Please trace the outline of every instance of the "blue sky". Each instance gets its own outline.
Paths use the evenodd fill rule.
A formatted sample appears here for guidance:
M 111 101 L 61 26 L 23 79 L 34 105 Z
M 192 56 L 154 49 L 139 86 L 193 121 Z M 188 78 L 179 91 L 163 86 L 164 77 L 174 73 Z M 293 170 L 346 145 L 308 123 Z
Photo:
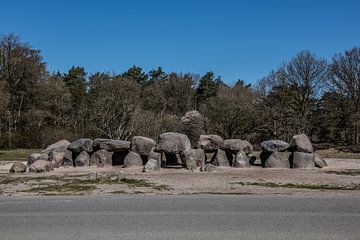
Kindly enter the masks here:
M 35 48 L 42 50 L 42 54 L 50 70 L 66 71 L 73 65 L 83 66 L 89 74 L 97 71 L 122 72 L 134 64 L 141 66 L 147 71 L 161 65 L 165 71 L 190 72 L 202 74 L 210 70 L 221 76 L 228 84 L 240 79 L 253 84 L 270 71 L 302 50 L 310 50 L 317 55 L 330 60 L 333 54 L 360 45 L 360 1 L 356 0 L 333 1 L 329 0 L 223 0 L 213 1 L 197 0 L 156 0 L 80 1 L 0 0 L 0 33 L 16 33 Z

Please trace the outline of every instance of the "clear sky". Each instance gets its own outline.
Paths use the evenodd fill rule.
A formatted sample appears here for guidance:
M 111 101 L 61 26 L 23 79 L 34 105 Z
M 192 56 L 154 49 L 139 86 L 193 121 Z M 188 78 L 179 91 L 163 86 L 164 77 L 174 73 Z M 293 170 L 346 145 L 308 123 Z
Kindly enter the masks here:
M 83 66 L 89 74 L 97 71 L 122 72 L 135 63 L 147 71 L 161 65 L 166 72 L 173 71 L 190 72 L 202 74 L 210 70 L 223 77 L 225 82 L 231 83 L 238 79 L 242 79 L 249 83 L 254 83 L 284 61 L 289 59 L 301 50 L 310 50 L 316 54 L 330 60 L 333 54 L 360 45 L 360 0 L 232 0 L 142 0 L 107 1 L 45 0 L 0 0 L 0 33 L 16 33 L 35 48 L 42 50 L 42 54 L 50 70 L 66 71 L 73 65 Z

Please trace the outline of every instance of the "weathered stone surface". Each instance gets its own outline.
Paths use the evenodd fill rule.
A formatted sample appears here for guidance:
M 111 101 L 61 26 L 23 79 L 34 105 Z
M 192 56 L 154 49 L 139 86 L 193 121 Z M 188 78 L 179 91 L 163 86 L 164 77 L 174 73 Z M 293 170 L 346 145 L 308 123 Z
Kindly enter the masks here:
M 261 143 L 260 142 L 260 146 L 262 150 L 262 151 L 270 153 L 277 152 L 281 152 L 285 151 L 289 148 L 289 144 L 286 142 L 279 140 L 268 140 Z
M 246 141 L 247 140 L 235 139 L 225 139 L 224 142 L 223 150 L 224 150 L 233 154 L 235 154 L 238 152 L 244 152 L 247 154 L 251 153 L 253 151 L 253 147 L 250 142 Z
M 35 154 L 31 154 L 28 159 L 28 165 L 30 165 L 34 163 L 36 161 L 41 160 L 48 161 L 49 159 L 49 158 L 48 154 L 42 153 L 44 154 L 37 153 L 33 153 Z
M 327 163 L 323 157 L 317 154 L 314 154 L 314 158 L 315 166 L 319 168 L 322 168 L 327 166 Z
M 236 156 L 232 164 L 232 167 L 237 168 L 249 168 L 250 166 L 249 159 L 245 152 L 238 152 L 236 155 Z
M 62 166 L 64 161 L 65 155 L 66 154 L 64 150 L 64 152 L 51 151 L 49 155 L 49 160 L 51 163 L 53 168 L 57 168 Z
M 147 137 L 139 136 L 134 136 L 131 141 L 131 151 L 135 152 L 142 156 L 148 156 L 153 148 L 154 147 L 156 146 L 156 142 L 152 139 Z
M 74 166 L 73 155 L 72 157 L 73 153 L 69 150 L 67 150 L 66 149 L 65 154 L 63 161 L 63 167 L 72 167 Z
M 191 149 L 183 152 L 180 155 L 182 162 L 185 168 L 190 169 L 188 170 L 194 169 L 197 167 L 201 167 L 205 165 L 205 154 L 203 150 L 201 149 Z
M 160 135 L 158 144 L 157 144 L 155 152 L 156 151 L 161 151 L 165 153 L 169 153 L 176 154 L 182 152 L 186 150 L 191 149 L 191 144 L 189 138 L 185 135 L 180 133 L 172 132 L 168 132 Z
M 65 152 L 68 148 L 71 143 L 69 141 L 65 140 L 61 140 L 57 142 L 46 147 L 47 148 L 40 153 L 51 154 L 49 153 L 55 151 L 58 152 Z
M 112 153 L 107 151 L 103 149 L 95 152 L 91 155 L 90 161 L 90 165 L 93 166 L 102 167 L 106 165 L 112 165 Z
M 79 153 L 84 151 L 89 153 L 93 152 L 93 140 L 86 138 L 81 138 L 71 143 L 67 148 L 73 152 Z
M 149 160 L 152 159 L 156 160 L 160 162 L 161 162 L 161 153 L 153 151 L 156 149 L 153 147 L 150 152 L 148 158 Z
M 300 134 L 292 137 L 292 139 L 290 143 L 290 147 L 291 151 L 296 152 L 312 153 L 313 151 L 313 147 L 311 142 L 309 138 L 304 134 Z
M 93 142 L 93 148 L 96 150 L 102 150 L 100 149 L 106 150 L 109 152 L 115 152 L 126 151 L 130 150 L 130 141 L 119 140 L 107 139 L 100 138 L 96 138 Z
M 311 153 L 298 152 L 294 152 L 292 156 L 294 157 L 292 158 L 293 164 L 293 168 L 314 168 L 315 166 L 315 155 Z
M 198 144 L 205 152 L 215 152 L 219 149 L 222 149 L 224 146 L 224 141 L 220 136 L 216 135 L 200 135 L 199 139 Z
M 208 164 L 210 163 L 207 164 L 203 167 L 201 169 L 202 172 L 216 172 L 217 170 L 216 166 L 212 164 Z
M 130 151 L 126 156 L 124 160 L 124 167 L 126 168 L 137 167 L 141 167 L 143 166 L 143 162 L 141 156 L 138 154 L 134 152 Z
M 211 158 L 211 163 L 216 166 L 230 166 L 230 163 L 227 157 L 227 156 L 226 152 L 220 149 L 214 154 L 214 155 L 212 159 Z
M 266 160 L 265 163 L 264 167 L 267 168 L 290 168 L 290 159 L 291 153 L 289 152 L 274 152 L 270 154 Z
M 40 173 L 42 172 L 51 171 L 52 169 L 51 163 L 50 161 L 42 160 L 37 160 L 29 166 L 29 171 L 32 172 Z
M 77 155 L 74 161 L 75 168 L 76 167 L 80 167 L 89 166 L 90 160 L 90 155 L 85 151 L 81 151 L 79 155 Z
M 11 167 L 9 171 L 11 173 L 21 173 L 26 172 L 27 166 L 21 162 L 14 162 Z
M 143 171 L 145 172 L 160 171 L 160 161 L 155 160 L 150 158 L 144 166 Z

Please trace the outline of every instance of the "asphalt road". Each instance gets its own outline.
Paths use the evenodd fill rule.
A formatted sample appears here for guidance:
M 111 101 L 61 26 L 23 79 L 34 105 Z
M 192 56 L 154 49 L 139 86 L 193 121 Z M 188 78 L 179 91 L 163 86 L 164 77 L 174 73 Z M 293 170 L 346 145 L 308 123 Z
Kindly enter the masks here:
M 97 239 L 103 240 L 112 239 L 208 239 L 287 239 L 328 239 L 360 239 L 360 197 L 336 197 L 332 198 L 318 197 L 256 196 L 200 195 L 184 196 L 103 196 L 91 197 L 87 196 L 71 197 L 0 197 L 0 239 L 14 239 L 19 240 L 32 239 L 36 240 L 47 239 L 55 240 L 60 239 L 82 240 Z

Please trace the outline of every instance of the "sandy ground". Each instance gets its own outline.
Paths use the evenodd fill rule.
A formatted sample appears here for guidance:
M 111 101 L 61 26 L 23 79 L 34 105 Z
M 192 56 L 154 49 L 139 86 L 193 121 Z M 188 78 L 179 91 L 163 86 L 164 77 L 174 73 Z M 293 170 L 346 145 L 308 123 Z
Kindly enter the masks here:
M 360 159 L 339 159 L 327 158 L 328 167 L 321 169 L 263 169 L 257 166 L 253 166 L 248 169 L 239 169 L 227 167 L 218 168 L 217 172 L 211 173 L 206 173 L 198 171 L 189 171 L 185 169 L 163 169 L 159 172 L 147 173 L 142 173 L 140 168 L 127 169 L 120 167 L 110 167 L 98 168 L 94 167 L 72 168 L 59 168 L 47 173 L 34 173 L 12 174 L 8 173 L 12 162 L 0 162 L 0 195 L 40 195 L 105 194 L 275 194 L 298 195 L 353 195 L 360 196 Z M 96 171 L 98 182 L 90 181 L 89 176 Z M 141 181 L 122 181 L 123 178 Z

